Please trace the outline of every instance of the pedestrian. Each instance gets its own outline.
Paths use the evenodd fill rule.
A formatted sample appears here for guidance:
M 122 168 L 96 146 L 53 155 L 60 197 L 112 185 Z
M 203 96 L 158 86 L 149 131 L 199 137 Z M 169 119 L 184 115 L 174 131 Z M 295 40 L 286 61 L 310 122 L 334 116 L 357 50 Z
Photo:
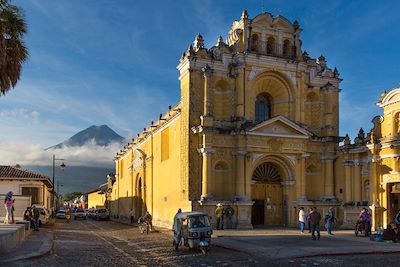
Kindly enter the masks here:
M 11 214 L 12 220 L 12 224 L 16 223 L 15 222 L 14 215 L 15 209 L 14 205 L 15 203 L 15 199 L 13 199 L 12 202 Z
M 305 212 L 303 207 L 300 207 L 299 210 L 298 218 L 301 232 L 302 234 L 304 233 L 305 225 L 305 224 L 307 220 L 307 216 Z
M 32 212 L 31 207 L 27 207 L 23 215 L 23 219 L 26 221 L 28 221 L 31 226 L 31 228 L 34 228 L 34 225 L 32 219 Z
M 133 224 L 134 220 L 134 212 L 132 208 L 131 207 L 130 214 L 130 223 Z
M 320 239 L 320 226 L 319 226 L 321 219 L 321 214 L 318 212 L 316 207 L 313 207 L 311 212 L 310 213 L 310 220 L 311 226 L 312 232 L 311 230 L 313 240 Z M 317 237 L 316 239 L 315 232 L 317 232 Z
M 325 226 L 327 231 L 329 235 L 333 235 L 332 231 L 333 227 L 334 224 L 336 220 L 335 213 L 333 207 L 330 207 L 328 210 L 328 212 L 325 217 Z
M 225 211 L 227 224 L 227 229 L 232 229 L 234 228 L 233 221 L 234 209 L 230 206 L 228 206 Z
M 309 231 L 307 232 L 311 233 L 311 228 L 310 213 L 312 212 L 312 208 L 310 208 L 308 209 L 307 218 L 308 229 Z
M 173 225 L 174 237 L 176 237 L 175 242 L 179 245 L 181 241 L 181 238 L 182 222 L 178 217 L 178 215 L 183 211 L 179 208 L 176 213 L 173 220 Z
M 146 223 L 150 226 L 150 231 L 153 231 L 152 218 L 151 214 L 147 211 L 146 212 L 146 213 L 144 217 L 143 218 Z
M 66 222 L 69 223 L 70 223 L 71 215 L 71 209 L 69 208 L 67 208 L 66 213 Z
M 397 229 L 400 229 L 400 208 L 395 216 L 394 221 L 397 227 Z
M 4 224 L 8 224 L 12 223 L 12 216 L 13 196 L 13 192 L 11 191 L 7 193 L 5 197 L 4 204 L 6 212 L 6 215 L 4 220 Z
M 32 206 L 33 212 L 32 211 L 33 215 L 34 225 L 34 229 L 35 231 L 39 231 L 39 220 L 40 214 L 38 209 L 34 206 Z
M 223 221 L 224 211 L 223 207 L 221 203 L 219 203 L 218 202 L 217 207 L 215 211 L 215 214 L 217 218 L 217 230 L 223 230 Z
M 370 236 L 371 234 L 371 226 L 372 216 L 368 210 L 366 208 L 364 213 L 363 211 L 362 217 L 363 218 L 361 218 L 365 225 L 365 236 Z

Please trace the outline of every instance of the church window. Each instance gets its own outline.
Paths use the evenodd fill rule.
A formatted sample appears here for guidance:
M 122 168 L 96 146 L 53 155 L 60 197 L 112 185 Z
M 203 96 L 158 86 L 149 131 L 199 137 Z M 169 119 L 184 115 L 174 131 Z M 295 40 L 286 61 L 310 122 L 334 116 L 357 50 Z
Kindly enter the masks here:
M 253 51 L 258 51 L 259 41 L 259 39 L 257 34 L 253 34 L 252 36 L 251 49 Z
M 288 58 L 290 58 L 292 56 L 291 53 L 291 47 L 290 42 L 287 38 L 283 43 L 283 57 Z
M 165 128 L 161 133 L 161 161 L 165 161 L 165 160 L 169 159 L 169 128 Z
M 272 36 L 268 38 L 267 41 L 267 54 L 270 55 L 271 55 L 275 53 L 275 41 L 274 36 L 273 38 Z
M 268 119 L 271 117 L 271 104 L 270 97 L 266 94 L 260 94 L 256 97 L 255 110 L 255 122 L 258 123 L 259 123 Z

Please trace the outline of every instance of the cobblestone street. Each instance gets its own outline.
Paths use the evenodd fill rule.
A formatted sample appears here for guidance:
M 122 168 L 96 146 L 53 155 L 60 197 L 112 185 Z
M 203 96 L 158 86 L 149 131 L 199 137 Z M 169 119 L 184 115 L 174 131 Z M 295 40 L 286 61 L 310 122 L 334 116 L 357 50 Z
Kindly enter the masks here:
M 212 245 L 209 254 L 203 255 L 199 250 L 190 250 L 183 246 L 177 251 L 173 250 L 171 231 L 164 229 L 148 234 L 141 234 L 137 227 L 122 224 L 110 221 L 96 221 L 86 220 L 72 221 L 69 225 L 62 220 L 58 220 L 55 225 L 44 228 L 38 233 L 53 232 L 54 236 L 53 249 L 49 254 L 36 258 L 10 262 L 8 266 L 137 266 L 293 266 L 373 266 L 398 266 L 398 259 L 399 253 L 375 253 L 356 255 L 363 252 L 362 248 L 356 253 L 348 255 L 331 255 L 312 257 L 292 257 L 276 259 L 263 255 L 258 250 L 251 253 L 240 252 Z M 269 237 L 264 242 L 259 244 L 259 248 L 278 247 L 277 242 L 273 243 Z M 243 248 L 249 244 L 238 241 Z M 298 249 L 303 248 L 300 242 Z M 273 232 L 267 236 L 273 237 Z M 286 237 L 282 236 L 282 243 Z M 337 250 L 332 249 L 332 254 Z M 288 248 L 293 244 L 288 244 Z M 328 242 L 336 242 L 332 240 Z
M 204 255 L 198 250 L 190 250 L 186 247 L 180 247 L 178 251 L 174 251 L 172 244 L 172 237 L 169 231 L 164 230 L 151 233 L 147 235 L 139 232 L 138 228 L 109 221 L 100 221 L 82 220 L 76 221 L 72 220 L 70 224 L 64 223 L 66 221 L 58 220 L 54 227 L 55 238 L 52 253 L 49 255 L 36 259 L 13 262 L 13 266 L 133 266 L 257 266 L 258 262 L 251 258 L 246 254 L 214 246 L 212 246 L 209 254 Z

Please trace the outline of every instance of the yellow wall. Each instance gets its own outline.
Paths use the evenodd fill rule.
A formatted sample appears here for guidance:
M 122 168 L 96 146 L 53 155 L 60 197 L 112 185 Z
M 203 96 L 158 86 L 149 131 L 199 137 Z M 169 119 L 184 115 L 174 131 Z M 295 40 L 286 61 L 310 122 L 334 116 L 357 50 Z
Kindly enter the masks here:
M 90 209 L 92 208 L 105 207 L 106 195 L 105 193 L 101 194 L 98 193 L 101 191 L 97 191 L 88 194 L 88 208 Z

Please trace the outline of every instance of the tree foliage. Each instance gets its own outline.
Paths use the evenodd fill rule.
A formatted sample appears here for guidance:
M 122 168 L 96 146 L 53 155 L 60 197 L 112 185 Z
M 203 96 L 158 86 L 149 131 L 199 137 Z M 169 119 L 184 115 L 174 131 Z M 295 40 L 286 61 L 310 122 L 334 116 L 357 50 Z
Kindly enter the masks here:
M 83 195 L 85 195 L 85 193 L 79 192 L 69 192 L 71 193 L 67 193 L 63 195 L 62 200 L 65 201 L 69 201 L 74 199 Z
M 10 0 L 0 0 L 0 95 L 3 94 L 3 95 L 11 89 L 11 87 L 15 87 L 20 77 L 22 67 L 22 63 L 28 58 L 28 51 L 22 39 L 27 31 L 27 27 L 22 9 L 10 3 Z

